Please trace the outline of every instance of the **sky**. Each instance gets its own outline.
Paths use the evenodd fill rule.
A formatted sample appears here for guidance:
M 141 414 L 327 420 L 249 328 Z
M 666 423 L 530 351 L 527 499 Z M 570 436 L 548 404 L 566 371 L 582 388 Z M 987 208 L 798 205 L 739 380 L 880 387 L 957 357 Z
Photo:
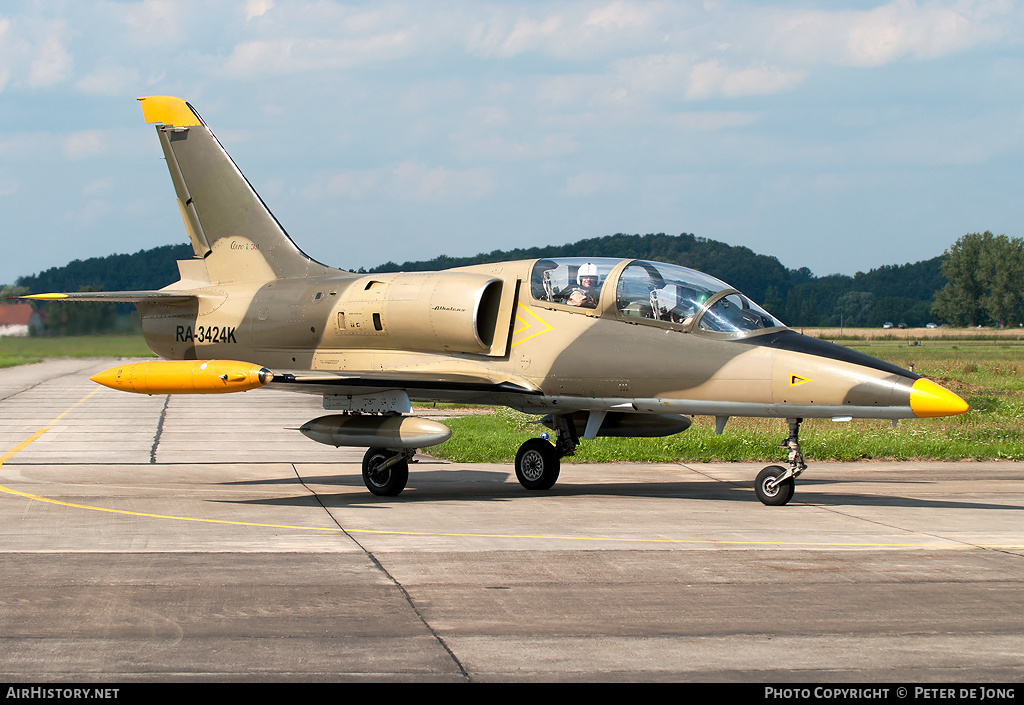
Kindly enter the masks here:
M 965 233 L 986 231 L 1024 237 L 1024 6 L 1008 0 L 841 2 L 630 1 L 566 2 L 250 0 L 4 1 L 0 19 L 0 284 L 72 261 L 187 241 L 153 126 L 144 124 L 137 96 L 177 95 L 194 106 L 301 249 L 324 264 L 345 268 L 563 243 L 618 233 L 689 233 L 775 256 L 788 268 L 808 267 L 815 275 L 845 274 L 936 257 Z

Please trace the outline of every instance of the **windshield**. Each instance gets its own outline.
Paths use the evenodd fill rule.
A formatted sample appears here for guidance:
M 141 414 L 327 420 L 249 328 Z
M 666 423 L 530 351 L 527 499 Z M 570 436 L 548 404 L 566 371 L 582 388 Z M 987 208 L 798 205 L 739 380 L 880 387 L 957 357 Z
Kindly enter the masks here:
M 675 265 L 634 260 L 623 270 L 618 281 L 615 305 L 623 316 L 664 321 L 689 326 L 697 319 L 699 331 L 739 334 L 783 325 L 768 313 L 720 280 L 700 272 Z

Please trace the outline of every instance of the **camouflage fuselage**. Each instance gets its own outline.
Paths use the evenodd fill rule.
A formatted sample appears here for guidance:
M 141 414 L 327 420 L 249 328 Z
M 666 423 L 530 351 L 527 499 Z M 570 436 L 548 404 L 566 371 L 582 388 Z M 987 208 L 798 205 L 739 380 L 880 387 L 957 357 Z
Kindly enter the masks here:
M 456 373 L 494 382 L 509 381 L 540 393 L 527 395 L 480 391 L 408 390 L 413 399 L 505 404 L 528 411 L 599 409 L 637 412 L 736 416 L 905 418 L 916 416 L 910 402 L 917 375 L 843 348 L 808 338 L 779 325 L 739 336 L 703 331 L 695 326 L 627 316 L 616 306 L 614 281 L 607 285 L 594 310 L 536 300 L 527 285 L 535 261 L 520 261 L 428 273 L 354 275 L 339 271 L 331 276 L 215 284 L 189 290 L 198 296 L 198 304 L 141 305 L 144 331 L 152 349 L 167 359 L 241 359 L 277 370 L 293 369 L 391 373 Z M 217 244 L 244 253 L 247 244 L 228 239 Z M 626 260 L 612 274 L 621 274 Z

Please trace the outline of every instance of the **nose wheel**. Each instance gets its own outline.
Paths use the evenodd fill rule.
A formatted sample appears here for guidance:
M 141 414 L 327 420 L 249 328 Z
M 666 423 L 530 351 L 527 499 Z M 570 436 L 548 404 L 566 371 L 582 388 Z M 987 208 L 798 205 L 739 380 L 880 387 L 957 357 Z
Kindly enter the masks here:
M 795 484 L 791 472 L 787 469 L 777 465 L 766 467 L 758 473 L 755 483 L 755 492 L 759 500 L 764 504 L 770 506 L 781 506 L 787 504 L 794 494 Z

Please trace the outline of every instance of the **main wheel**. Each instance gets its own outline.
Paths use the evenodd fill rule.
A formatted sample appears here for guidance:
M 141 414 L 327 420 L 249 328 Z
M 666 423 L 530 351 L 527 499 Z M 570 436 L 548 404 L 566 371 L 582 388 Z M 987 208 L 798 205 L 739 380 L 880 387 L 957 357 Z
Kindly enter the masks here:
M 771 486 L 774 479 L 784 474 L 787 470 L 780 466 L 768 466 L 758 473 L 755 483 L 755 492 L 759 500 L 764 504 L 770 506 L 781 506 L 787 504 L 793 496 L 795 488 L 795 483 L 792 477 Z
M 394 457 L 398 453 L 384 448 L 370 448 L 364 456 L 362 464 L 362 474 L 364 483 L 371 493 L 380 496 L 397 496 L 402 492 L 406 485 L 408 478 L 408 460 L 404 458 L 387 467 L 383 467 L 387 461 Z
M 520 448 L 515 459 L 515 469 L 517 478 L 522 486 L 529 490 L 548 490 L 556 483 L 560 470 L 560 460 L 554 447 L 546 440 L 539 438 L 527 440 Z

